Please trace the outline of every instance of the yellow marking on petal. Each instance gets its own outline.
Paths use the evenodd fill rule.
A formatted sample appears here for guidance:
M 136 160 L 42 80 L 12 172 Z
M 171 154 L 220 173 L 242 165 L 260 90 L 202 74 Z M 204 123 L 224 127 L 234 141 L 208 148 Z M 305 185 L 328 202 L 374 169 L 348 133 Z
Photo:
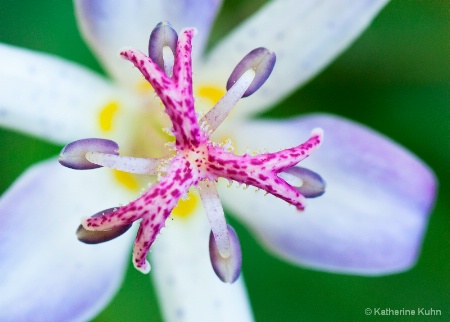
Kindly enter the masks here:
M 225 90 L 212 86 L 200 86 L 198 90 L 198 94 L 200 97 L 207 98 L 214 104 L 216 104 L 222 97 L 225 93 Z
M 101 110 L 99 116 L 99 123 L 101 130 L 105 131 L 106 132 L 111 131 L 111 130 L 113 126 L 113 120 L 119 109 L 119 103 L 116 101 L 109 101 Z
M 138 190 L 139 188 L 139 183 L 138 181 L 132 174 L 114 169 L 113 172 L 115 178 L 119 183 L 120 184 L 127 188 L 131 190 Z
M 138 92 L 142 94 L 144 94 L 153 91 L 153 87 L 152 86 L 149 82 L 145 80 L 142 80 L 138 82 L 136 86 Z
M 195 107 L 196 111 L 202 115 L 206 114 L 222 97 L 225 93 L 225 90 L 218 87 L 209 85 L 199 86 L 196 90 L 196 95 L 199 99 L 195 101 Z
M 183 218 L 186 218 L 193 214 L 194 210 L 196 209 L 199 202 L 199 196 L 195 189 L 191 188 L 188 193 L 188 198 L 183 200 L 184 199 L 180 199 L 175 207 L 172 212 L 172 215 Z

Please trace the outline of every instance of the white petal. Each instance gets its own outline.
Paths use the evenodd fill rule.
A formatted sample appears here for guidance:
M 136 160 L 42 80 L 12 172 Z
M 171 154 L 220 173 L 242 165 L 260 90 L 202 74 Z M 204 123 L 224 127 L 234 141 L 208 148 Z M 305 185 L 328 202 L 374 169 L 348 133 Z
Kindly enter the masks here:
M 99 118 L 100 110 L 111 101 L 120 101 L 125 99 L 119 90 L 106 80 L 84 68 L 53 56 L 0 44 L 0 125 L 59 143 L 66 143 L 84 137 L 94 137 L 100 134 Z
M 235 134 L 241 144 L 261 148 L 267 147 L 270 151 L 302 142 L 312 128 L 321 127 L 324 131 L 324 141 L 319 150 L 298 165 L 319 173 L 328 185 L 323 196 L 309 200 L 304 213 L 299 213 L 291 206 L 269 195 L 264 197 L 262 193 L 254 193 L 251 189 L 245 190 L 233 188 L 220 190 L 220 194 L 226 206 L 244 221 L 271 250 L 289 260 L 305 266 L 332 271 L 365 274 L 379 274 L 396 272 L 410 267 L 416 261 L 435 195 L 435 179 L 428 167 L 407 151 L 388 139 L 362 126 L 340 118 L 324 115 L 317 115 L 283 122 L 257 121 L 241 126 Z
M 197 211 L 186 218 L 174 217 L 174 221 L 169 221 L 166 228 L 162 230 L 162 234 L 158 238 L 152 250 L 152 261 L 153 269 L 151 274 L 156 285 L 164 318 L 166 322 L 177 321 L 194 322 L 213 321 L 217 322 L 236 321 L 242 322 L 253 321 L 253 319 L 242 276 L 234 284 L 228 284 L 221 282 L 214 272 L 210 262 L 208 246 L 209 242 L 210 227 L 203 211 Z
M 54 159 L 35 166 L 26 172 L 0 200 L 0 277 L 0 321 L 85 321 L 94 316 L 105 306 L 119 287 L 130 256 L 129 251 L 133 234 L 129 232 L 115 240 L 100 245 L 87 245 L 78 241 L 75 235 L 81 217 L 91 215 L 103 209 L 117 205 L 128 196 L 111 180 L 112 176 L 106 171 L 101 170 L 85 172 L 71 170 L 63 167 Z
M 225 86 L 228 78 L 235 66 L 247 53 L 256 48 L 263 46 L 274 52 L 277 57 L 277 61 L 270 77 L 258 92 L 247 98 L 237 112 L 244 114 L 254 113 L 269 107 L 309 80 L 324 68 L 354 40 L 367 26 L 387 1 L 383 0 L 327 0 L 323 1 L 311 0 L 280 0 L 270 2 L 251 17 L 214 48 L 201 69 L 196 71 L 199 76 L 198 84 L 209 82 L 220 87 Z
M 196 27 L 199 31 L 194 42 L 196 55 L 201 54 L 205 45 L 214 18 L 221 4 L 221 0 L 196 0 L 192 1 L 178 0 L 174 1 L 158 0 L 150 1 L 130 0 L 126 1 L 116 0 L 76 0 L 75 4 L 78 22 L 81 30 L 86 40 L 110 74 L 118 81 L 127 86 L 133 86 L 141 79 L 141 75 L 134 70 L 128 62 L 122 60 L 119 56 L 120 50 L 124 47 L 130 47 L 146 52 L 151 31 L 160 21 L 169 21 L 178 33 L 185 27 Z

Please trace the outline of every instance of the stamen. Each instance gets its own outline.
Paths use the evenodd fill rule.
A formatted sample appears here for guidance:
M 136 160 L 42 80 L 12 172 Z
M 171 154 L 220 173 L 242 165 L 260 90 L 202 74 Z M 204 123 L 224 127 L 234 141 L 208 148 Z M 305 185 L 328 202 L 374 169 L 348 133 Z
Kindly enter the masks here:
M 236 281 L 240 275 L 242 263 L 242 256 L 241 249 L 238 237 L 234 229 L 229 225 L 227 225 L 228 234 L 230 238 L 231 249 L 231 253 L 229 257 L 223 258 L 220 254 L 217 247 L 216 241 L 212 232 L 210 233 L 209 247 L 211 263 L 214 271 L 219 278 L 221 280 L 226 283 L 232 283 Z
M 256 74 L 255 70 L 251 69 L 247 69 L 238 79 L 220 100 L 201 120 L 201 122 L 205 122 L 209 125 L 209 129 L 211 132 L 215 131 L 218 127 L 225 119 L 239 100 L 242 98 L 255 78 Z
M 88 244 L 96 244 L 105 242 L 116 238 L 125 233 L 133 224 L 128 224 L 126 225 L 120 226 L 112 229 L 100 231 L 94 231 L 85 229 L 81 224 L 76 231 L 77 238 L 82 242 Z M 90 218 L 100 217 L 111 213 L 117 210 L 119 208 L 115 207 L 116 208 L 110 208 L 97 213 Z
M 227 90 L 231 88 L 236 81 L 249 69 L 253 69 L 256 73 L 255 78 L 247 90 L 242 97 L 246 97 L 251 95 L 261 87 L 270 75 L 274 67 L 276 60 L 276 54 L 263 47 L 260 47 L 253 50 L 244 57 L 237 65 L 233 71 L 228 81 L 226 86 Z
M 111 140 L 94 138 L 90 138 L 88 139 L 84 139 L 72 142 L 65 146 L 62 150 L 59 157 L 59 163 L 66 167 L 78 170 L 83 170 L 99 168 L 102 166 L 91 162 L 86 159 L 86 153 L 91 152 L 95 152 L 106 153 L 112 155 L 118 155 L 119 147 L 117 143 Z
M 97 152 L 86 152 L 85 158 L 92 163 L 97 164 L 97 165 L 131 173 L 153 175 L 158 173 L 158 170 L 162 162 L 162 160 L 154 158 L 143 158 L 129 157 L 112 154 Z
M 173 72 L 174 58 L 174 54 L 176 51 L 178 36 L 176 32 L 172 27 L 169 22 L 159 22 L 156 26 L 151 33 L 148 47 L 149 57 L 163 70 L 164 70 L 167 76 L 171 77 Z
M 285 180 L 300 192 L 304 197 L 309 198 L 313 198 L 318 197 L 324 194 L 325 190 L 326 184 L 320 175 L 308 169 L 296 166 L 288 169 L 278 175 Z
M 231 253 L 231 245 L 224 213 L 216 187 L 214 182 L 203 181 L 199 183 L 199 193 L 209 221 L 210 223 L 215 242 L 216 247 L 221 257 L 225 259 L 229 257 Z

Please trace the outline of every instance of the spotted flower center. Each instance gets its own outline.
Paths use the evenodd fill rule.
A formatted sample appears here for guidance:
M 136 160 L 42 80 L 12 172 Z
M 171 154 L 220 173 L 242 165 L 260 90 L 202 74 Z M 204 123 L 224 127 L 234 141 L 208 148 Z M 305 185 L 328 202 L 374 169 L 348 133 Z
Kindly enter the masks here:
M 258 90 L 269 76 L 275 64 L 275 54 L 264 48 L 256 48 L 244 57 L 231 74 L 226 86 L 227 92 L 208 113 L 199 119 L 195 111 L 192 84 L 191 42 L 196 30 L 191 28 L 185 29 L 178 35 L 168 23 L 159 23 L 151 33 L 149 45 L 149 55 L 131 49 L 122 51 L 121 56 L 132 63 L 152 86 L 162 102 L 173 126 L 169 129 L 175 138 L 172 148 L 174 153 L 169 157 L 141 158 L 119 155 L 117 142 L 103 139 L 86 139 L 72 142 L 61 151 L 60 164 L 75 169 L 91 169 L 103 166 L 129 173 L 153 175 L 158 175 L 158 181 L 135 200 L 124 206 L 107 209 L 83 220 L 77 232 L 78 239 L 87 243 L 97 243 L 106 241 L 121 235 L 136 221 L 141 220 L 133 251 L 133 265 L 144 274 L 150 271 L 150 265 L 146 258 L 152 244 L 179 200 L 187 195 L 191 187 L 197 188 L 211 226 L 209 246 L 213 269 L 222 281 L 232 283 L 238 278 L 241 266 L 241 252 L 238 238 L 232 227 L 227 225 L 216 186 L 219 177 L 261 189 L 293 205 L 301 211 L 305 206 L 305 197 L 315 197 L 323 194 L 325 185 L 320 176 L 306 169 L 297 167 L 298 163 L 310 155 L 322 142 L 322 130 L 314 129 L 309 139 L 300 145 L 277 152 L 252 155 L 236 155 L 225 146 L 211 141 L 210 136 L 225 119 L 240 98 L 251 95 Z

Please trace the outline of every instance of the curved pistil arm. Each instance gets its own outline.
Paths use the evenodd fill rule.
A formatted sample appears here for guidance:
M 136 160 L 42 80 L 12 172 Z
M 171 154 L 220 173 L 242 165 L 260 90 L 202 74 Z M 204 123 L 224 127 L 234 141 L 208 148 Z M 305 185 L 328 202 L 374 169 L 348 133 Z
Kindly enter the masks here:
M 182 148 L 192 145 L 197 146 L 206 139 L 199 127 L 194 105 L 194 99 L 192 89 L 192 65 L 191 56 L 192 46 L 191 42 L 196 29 L 190 28 L 182 31 L 177 43 L 175 61 L 173 68 L 173 76 L 169 77 L 152 59 L 141 52 L 133 50 L 126 50 L 120 53 L 123 57 L 131 62 L 138 68 L 145 78 L 153 87 L 165 106 L 165 110 L 172 122 L 173 130 L 176 140 L 176 146 Z
M 254 186 L 267 192 L 297 207 L 300 211 L 304 210 L 305 198 L 297 189 L 278 176 L 278 174 L 293 167 L 314 152 L 319 146 L 322 141 L 323 133 L 321 129 L 314 129 L 309 139 L 304 143 L 298 146 L 273 153 L 266 153 L 255 156 L 243 155 L 245 156 L 238 156 L 226 151 L 219 147 L 213 145 L 209 145 L 207 165 L 209 173 L 245 184 Z

